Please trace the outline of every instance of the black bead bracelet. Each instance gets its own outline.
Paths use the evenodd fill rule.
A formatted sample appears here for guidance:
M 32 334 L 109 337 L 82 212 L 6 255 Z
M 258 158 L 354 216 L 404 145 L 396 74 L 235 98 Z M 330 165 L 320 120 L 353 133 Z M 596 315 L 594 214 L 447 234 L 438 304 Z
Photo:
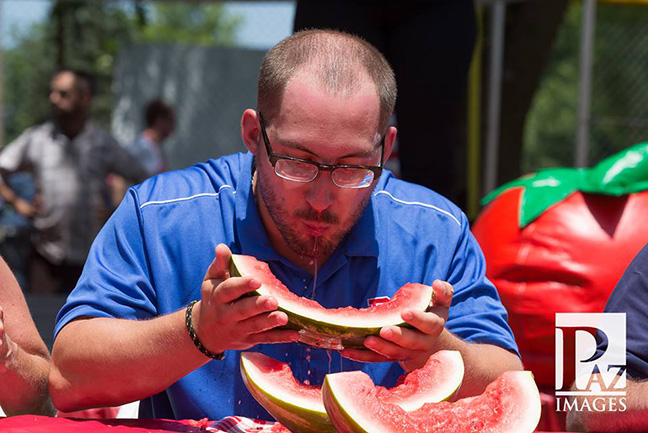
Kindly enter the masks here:
M 199 339 L 193 327 L 192 320 L 192 311 L 194 306 L 199 300 L 194 300 L 186 306 L 185 318 L 185 322 L 187 330 L 191 339 L 198 350 L 206 356 L 212 359 L 218 360 L 222 360 L 224 357 L 224 352 L 216 354 L 208 350 L 202 343 Z

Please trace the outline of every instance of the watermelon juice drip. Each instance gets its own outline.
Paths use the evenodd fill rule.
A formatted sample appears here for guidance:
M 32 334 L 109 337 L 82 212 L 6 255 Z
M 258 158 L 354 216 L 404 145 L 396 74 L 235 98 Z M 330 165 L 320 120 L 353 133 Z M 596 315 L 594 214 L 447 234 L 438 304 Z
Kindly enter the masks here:
M 316 295 L 317 274 L 318 272 L 318 261 L 316 257 L 313 258 L 314 266 L 313 283 L 313 287 L 311 297 L 311 299 L 315 299 Z M 317 246 L 319 237 L 316 237 L 314 243 L 313 251 L 313 255 L 314 257 L 317 250 Z
M 326 349 L 326 351 L 328 359 L 328 371 L 329 375 L 331 373 L 332 361 L 332 355 L 330 350 L 328 349 Z M 342 371 L 342 369 L 339 370 Z
M 315 401 L 321 401 L 321 387 L 300 382 L 293 374 L 289 364 L 278 361 L 264 355 L 262 356 L 263 362 L 259 362 L 257 365 L 260 372 L 265 375 L 275 378 L 283 383 L 289 389 L 304 398 Z M 260 355 L 250 351 L 247 356 L 260 358 Z

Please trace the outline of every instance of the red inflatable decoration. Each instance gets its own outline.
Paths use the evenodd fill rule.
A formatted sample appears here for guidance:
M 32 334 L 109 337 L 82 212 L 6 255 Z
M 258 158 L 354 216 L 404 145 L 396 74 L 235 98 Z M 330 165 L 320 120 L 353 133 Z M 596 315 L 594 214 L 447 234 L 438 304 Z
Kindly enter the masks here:
M 557 169 L 543 170 L 505 185 L 484 199 L 488 204 L 473 226 L 473 231 L 484 252 L 487 263 L 487 275 L 496 286 L 509 313 L 509 320 L 521 352 L 525 368 L 533 371 L 538 385 L 553 395 L 555 355 L 555 312 L 602 312 L 609 295 L 623 272 L 634 256 L 648 241 L 648 143 L 643 143 L 605 160 L 592 169 Z M 565 344 L 565 380 L 570 384 L 573 380 L 574 352 L 573 345 Z

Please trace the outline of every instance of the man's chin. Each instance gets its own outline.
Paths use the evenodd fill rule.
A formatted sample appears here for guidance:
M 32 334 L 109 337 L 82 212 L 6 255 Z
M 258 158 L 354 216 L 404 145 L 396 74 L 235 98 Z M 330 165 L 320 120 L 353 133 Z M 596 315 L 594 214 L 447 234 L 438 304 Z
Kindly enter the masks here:
M 75 118 L 74 114 L 68 112 L 62 111 L 53 111 L 52 116 L 53 120 L 58 124 L 65 124 L 69 122 Z
M 308 237 L 310 238 L 301 240 L 297 243 L 288 243 L 295 254 L 315 260 L 329 256 L 335 250 L 336 246 L 333 246 L 330 239 L 321 237 Z

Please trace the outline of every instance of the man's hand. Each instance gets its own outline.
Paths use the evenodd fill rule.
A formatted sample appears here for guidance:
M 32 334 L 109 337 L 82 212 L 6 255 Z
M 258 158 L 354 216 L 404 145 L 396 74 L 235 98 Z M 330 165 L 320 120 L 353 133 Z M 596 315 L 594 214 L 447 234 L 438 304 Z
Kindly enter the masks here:
M 4 326 L 4 314 L 1 306 L 0 309 L 0 374 L 4 373 L 7 371 L 9 363 L 11 362 L 13 353 L 15 352 L 15 343 L 11 341 L 8 335 L 6 334 Z
M 198 337 L 207 349 L 215 353 L 220 353 L 226 350 L 243 350 L 260 343 L 296 342 L 299 338 L 298 331 L 275 329 L 288 323 L 288 317 L 284 312 L 276 311 L 278 304 L 277 298 L 269 296 L 243 296 L 261 287 L 261 283 L 253 277 L 230 277 L 229 270 L 231 251 L 223 244 L 219 244 L 215 249 L 216 256 L 206 273 L 201 289 L 202 299 L 193 310 L 195 327 Z
M 387 326 L 382 328 L 378 337 L 371 336 L 366 338 L 365 345 L 369 350 L 346 349 L 341 352 L 342 356 L 361 362 L 381 362 L 397 360 L 406 371 L 410 371 L 422 367 L 430 356 L 437 351 L 437 339 L 444 329 L 448 315 L 448 311 L 452 301 L 453 289 L 450 284 L 436 279 L 432 285 L 434 293 L 433 300 L 433 306 L 426 312 L 408 310 L 403 312 L 401 316 L 404 321 L 413 326 L 414 330 L 397 326 Z
M 13 200 L 13 205 L 17 213 L 27 218 L 32 218 L 36 216 L 38 212 L 38 208 L 37 204 L 33 204 L 20 197 L 16 197 L 14 201 Z

